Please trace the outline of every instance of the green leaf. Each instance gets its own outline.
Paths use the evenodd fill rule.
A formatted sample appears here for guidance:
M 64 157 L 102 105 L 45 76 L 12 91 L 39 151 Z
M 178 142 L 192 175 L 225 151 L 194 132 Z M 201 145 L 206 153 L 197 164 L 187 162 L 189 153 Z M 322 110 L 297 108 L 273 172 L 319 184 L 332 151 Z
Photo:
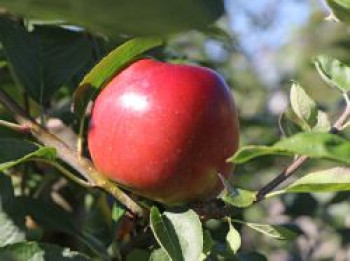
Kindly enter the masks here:
M 45 158 L 51 160 L 55 159 L 56 153 L 54 148 L 42 147 L 34 143 L 27 141 L 18 139 L 6 138 L 0 138 L 0 171 L 4 171 L 4 170 L 14 166 L 34 157 L 38 157 Z
M 256 199 L 256 192 L 254 191 L 250 191 L 242 189 L 236 188 L 234 188 L 233 191 L 229 192 L 226 188 L 220 197 L 223 201 L 235 207 L 244 208 L 251 206 L 255 201 Z
M 318 72 L 324 81 L 331 86 L 339 89 L 346 92 L 350 90 L 350 67 L 346 65 L 340 61 L 328 56 L 322 55 L 315 58 L 315 65 Z
M 147 250 L 136 248 L 135 248 L 127 255 L 126 260 L 127 261 L 148 261 L 149 259 L 150 254 L 149 253 Z
M 69 24 L 76 24 L 85 26 L 94 31 L 115 38 L 121 35 L 141 36 L 148 35 L 167 35 L 178 32 L 191 29 L 201 29 L 211 24 L 224 13 L 224 6 L 223 1 L 211 0 L 179 0 L 175 1 L 153 0 L 116 0 L 112 1 L 104 0 L 97 1 L 93 0 L 50 0 L 49 2 L 40 0 L 1 0 L 1 5 L 10 11 L 19 14 L 24 14 L 35 19 L 56 20 L 65 21 Z
M 72 251 L 66 248 L 62 248 L 54 245 L 32 242 L 24 242 L 2 247 L 0 249 L 0 255 L 6 255 L 9 261 L 55 261 L 87 261 L 91 259 L 84 255 L 78 252 Z
M 235 255 L 241 246 L 241 238 L 239 233 L 238 232 L 231 223 L 231 220 L 229 220 L 229 231 L 226 237 L 226 240 L 227 244 L 232 252 L 233 252 Z
M 315 172 L 308 174 L 297 180 L 286 188 L 283 190 L 286 192 L 299 192 L 303 193 L 312 192 L 331 192 L 346 191 L 350 191 L 350 168 L 340 167 L 336 167 L 329 169 Z
M 294 112 L 292 109 L 288 109 L 280 116 L 279 120 L 279 124 L 280 130 L 283 134 L 285 136 L 290 136 L 300 132 L 302 132 L 302 128 L 304 127 L 304 124 L 300 119 Z
M 101 88 L 115 75 L 136 59 L 143 53 L 153 48 L 162 44 L 162 41 L 158 38 L 135 38 L 121 45 L 111 52 L 100 61 L 84 78 L 75 92 L 73 103 L 75 111 L 81 118 L 84 114 L 88 103 L 98 91 Z
M 28 32 L 20 23 L 0 16 L 0 41 L 2 44 L 12 72 L 18 82 L 28 93 L 32 98 L 40 104 L 42 104 L 49 100 L 55 92 L 67 82 L 85 66 L 92 57 L 92 45 L 86 33 L 74 31 L 57 26 L 37 25 L 32 32 Z
M 206 260 L 204 259 L 209 256 L 213 247 L 215 243 L 211 236 L 210 232 L 208 230 L 204 230 L 203 233 L 203 251 L 201 257 L 203 257 L 202 260 Z
M 244 222 L 239 220 L 232 220 L 232 222 L 235 222 L 243 224 L 254 230 L 259 232 L 265 235 L 276 239 L 283 240 L 291 240 L 297 237 L 299 235 L 293 231 L 282 225 L 272 225 L 257 223 Z
M 235 163 L 243 163 L 260 156 L 269 155 L 305 155 L 314 158 L 322 158 L 336 161 L 350 165 L 350 141 L 333 134 L 315 132 L 313 133 L 300 133 L 287 138 L 285 138 L 279 141 L 272 146 L 247 146 L 240 149 L 234 156 L 228 160 Z
M 173 261 L 178 261 L 197 260 L 199 259 L 203 249 L 203 235 L 201 223 L 197 214 L 192 210 L 171 212 L 167 211 L 162 214 L 159 211 L 156 207 L 151 207 L 150 220 L 151 227 L 157 241 Z
M 113 221 L 118 222 L 119 221 L 121 217 L 123 217 L 126 212 L 125 208 L 124 208 L 119 204 L 116 202 L 113 204 L 112 211 L 112 219 Z
M 318 110 L 317 117 L 317 122 L 315 126 L 313 126 L 312 131 L 317 132 L 328 132 L 331 128 L 331 124 L 328 116 L 327 113 L 324 112 L 320 110 Z
M 350 0 L 327 0 L 327 2 L 329 6 L 332 10 L 333 15 L 339 20 L 350 24 Z
M 317 118 L 317 107 L 315 103 L 298 83 L 293 83 L 291 88 L 290 95 L 290 99 L 292 108 L 295 113 L 303 123 L 304 123 L 302 127 L 306 130 L 310 130 L 312 126 L 314 126 L 316 122 Z
M 154 250 L 151 254 L 150 259 L 149 257 L 149 261 L 172 261 L 169 257 L 167 253 L 161 248 Z
M 0 247 L 10 244 L 21 242 L 25 240 L 25 235 L 24 214 L 21 207 L 18 203 L 14 195 L 14 192 L 11 180 L 10 178 L 2 174 L 0 176 Z
M 56 231 L 63 232 L 74 237 L 76 237 L 92 251 L 101 257 L 107 258 L 108 254 L 105 248 L 101 242 L 90 234 L 85 231 L 80 230 L 78 224 L 74 223 L 73 218 L 70 214 L 57 206 L 53 204 L 51 204 L 35 199 L 24 197 L 20 197 L 18 200 L 23 207 L 26 214 L 31 216 L 38 224 L 48 231 Z
M 32 36 L 28 33 L 22 25 L 0 15 L 0 41 L 3 47 L 4 52 L 9 64 L 9 66 L 16 79 L 19 83 L 28 93 L 33 99 L 40 101 L 42 86 L 40 81 L 41 77 L 41 66 L 39 54 L 39 47 Z

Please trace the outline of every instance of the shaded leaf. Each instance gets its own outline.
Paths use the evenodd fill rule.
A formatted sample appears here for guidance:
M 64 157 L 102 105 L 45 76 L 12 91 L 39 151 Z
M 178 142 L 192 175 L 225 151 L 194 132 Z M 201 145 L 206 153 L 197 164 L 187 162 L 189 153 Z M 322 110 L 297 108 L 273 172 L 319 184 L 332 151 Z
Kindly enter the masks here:
M 10 258 L 12 258 L 8 260 L 19 261 L 78 261 L 87 261 L 91 259 L 84 255 L 80 253 L 70 250 L 66 248 L 62 248 L 54 245 L 32 242 L 23 242 L 3 247 L 0 248 L 0 255 L 6 255 Z
M 346 65 L 340 61 L 328 56 L 322 55 L 315 58 L 315 65 L 318 72 L 324 81 L 331 86 L 339 89 L 343 91 L 350 91 L 350 67 Z
M 74 31 L 58 26 L 38 25 L 34 27 L 32 32 L 28 32 L 20 23 L 0 16 L 0 41 L 3 45 L 6 56 L 10 64 L 11 70 L 19 84 L 27 91 L 30 96 L 40 104 L 43 104 L 50 99 L 55 92 L 67 82 L 85 66 L 91 58 L 92 52 L 92 46 L 86 33 Z
M 95 253 L 99 256 L 105 258 L 108 256 L 105 248 L 99 240 L 88 233 L 80 230 L 78 225 L 74 223 L 73 218 L 70 214 L 57 206 L 53 204 L 51 204 L 35 199 L 24 197 L 18 199 L 23 208 L 27 215 L 29 215 L 41 226 L 46 230 L 51 231 L 58 231 L 63 232 L 72 236 L 76 237 L 84 244 Z
M 350 169 L 343 167 L 335 167 L 335 168 L 319 171 L 314 172 L 306 175 L 297 180 L 283 190 L 286 192 L 329 192 L 346 191 L 350 191 Z
M 42 147 L 32 142 L 27 141 L 18 139 L 6 138 L 0 138 L 0 171 L 7 169 L 23 162 L 29 159 L 34 157 L 38 157 L 45 158 L 50 160 L 55 159 L 56 153 L 54 148 Z
M 333 134 L 315 132 L 313 133 L 300 133 L 287 138 L 285 138 L 279 141 L 272 146 L 247 146 L 242 148 L 232 157 L 228 160 L 236 163 L 243 163 L 257 157 L 267 155 L 304 155 L 315 158 L 323 158 L 333 160 L 347 164 L 350 164 L 350 141 Z
M 156 207 L 152 207 L 150 215 L 150 221 L 152 230 L 158 242 L 173 261 L 184 261 L 191 260 L 195 261 L 199 259 L 203 249 L 203 235 L 201 223 L 197 214 L 192 210 L 171 212 L 167 211 L 162 215 Z
M 111 52 L 100 61 L 84 78 L 77 89 L 74 94 L 74 111 L 81 117 L 83 116 L 88 103 L 98 91 L 105 84 L 115 75 L 132 62 L 143 53 L 153 48 L 162 44 L 161 40 L 157 38 L 135 38 L 121 45 Z
M 21 242 L 25 240 L 24 214 L 14 195 L 12 183 L 10 178 L 0 173 L 0 236 L 0 247 L 10 244 Z
M 302 127 L 306 130 L 310 130 L 312 126 L 314 126 L 316 122 L 317 118 L 317 107 L 315 103 L 305 91 L 298 83 L 293 83 L 291 88 L 290 95 L 290 99 L 292 108 L 295 113 L 303 123 L 304 123 Z
M 121 35 L 155 35 L 168 34 L 185 30 L 203 28 L 212 23 L 224 13 L 224 6 L 223 1 L 211 0 L 180 0 L 174 1 L 152 0 L 128 0 L 130 1 L 116 0 L 112 1 L 104 0 L 97 1 L 91 0 L 50 0 L 49 2 L 38 0 L 1 0 L 0 5 L 9 9 L 9 11 L 21 14 L 25 14 L 36 19 L 63 20 L 69 23 L 77 24 L 85 26 L 92 30 L 115 38 Z

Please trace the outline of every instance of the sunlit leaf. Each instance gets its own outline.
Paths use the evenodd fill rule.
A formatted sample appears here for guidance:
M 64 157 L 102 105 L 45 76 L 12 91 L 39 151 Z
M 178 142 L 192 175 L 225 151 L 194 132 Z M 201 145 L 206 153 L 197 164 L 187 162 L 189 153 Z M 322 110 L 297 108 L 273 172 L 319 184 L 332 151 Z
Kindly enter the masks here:
M 335 167 L 335 168 L 319 171 L 314 172 L 306 175 L 297 180 L 283 190 L 286 192 L 329 192 L 346 191 L 350 191 L 350 168 L 340 167 Z
M 350 66 L 346 65 L 340 61 L 328 56 L 322 55 L 315 58 L 315 65 L 320 75 L 325 82 L 331 86 L 339 89 L 343 91 L 350 91 Z
M 232 252 L 233 252 L 235 255 L 241 246 L 241 237 L 237 230 L 234 227 L 231 223 L 230 221 L 229 223 L 229 231 L 227 235 L 226 236 L 226 240 L 227 244 Z
M 256 192 L 254 191 L 250 191 L 242 189 L 236 188 L 234 188 L 233 191 L 229 191 L 225 189 L 220 197 L 222 200 L 230 205 L 241 208 L 249 207 L 250 206 L 255 202 L 256 198 Z
M 315 125 L 317 118 L 317 107 L 315 103 L 305 91 L 298 83 L 293 83 L 291 88 L 290 95 L 290 99 L 292 108 L 295 113 L 304 124 L 303 123 L 303 128 L 308 130 L 312 129 L 310 128 Z
M 317 117 L 317 122 L 315 126 L 313 126 L 312 131 L 319 132 L 328 132 L 331 128 L 331 123 L 327 114 L 327 113 L 324 112 L 320 110 L 318 110 Z
M 243 163 L 260 156 L 269 155 L 305 155 L 314 158 L 321 158 L 333 160 L 350 165 L 350 141 L 333 134 L 315 132 L 313 133 L 300 133 L 287 138 L 285 138 L 279 141 L 272 146 L 247 146 L 242 148 L 232 157 L 228 160 L 237 163 Z
M 150 215 L 150 221 L 152 230 L 158 242 L 172 260 L 175 261 L 198 260 L 203 250 L 203 235 L 201 223 L 197 214 L 192 210 L 173 212 L 168 211 L 162 214 L 159 211 L 156 207 L 152 207 Z
M 297 237 L 299 235 L 293 231 L 282 225 L 273 225 L 256 223 L 244 222 L 238 222 L 241 223 L 256 231 L 257 231 L 269 237 L 281 240 L 291 240 Z
M 339 20 L 350 24 L 350 0 L 327 0 L 328 5 L 331 7 L 333 14 Z

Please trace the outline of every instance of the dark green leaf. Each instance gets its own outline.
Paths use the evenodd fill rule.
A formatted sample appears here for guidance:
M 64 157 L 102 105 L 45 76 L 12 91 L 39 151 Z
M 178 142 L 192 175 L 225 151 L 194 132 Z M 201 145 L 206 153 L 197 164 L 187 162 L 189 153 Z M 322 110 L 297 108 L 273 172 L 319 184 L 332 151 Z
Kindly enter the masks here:
M 7 138 L 0 138 L 0 172 L 6 169 L 14 166 L 34 157 L 38 157 L 45 158 L 51 160 L 55 158 L 56 154 L 55 149 L 46 147 L 42 147 L 34 143 L 28 141 L 16 139 Z
M 223 201 L 233 206 L 241 208 L 245 208 L 250 206 L 255 202 L 256 198 L 256 192 L 237 188 L 238 189 L 234 188 L 233 191 L 229 192 L 226 188 L 220 197 Z
M 39 244 L 35 242 L 24 242 L 2 247 L 0 249 L 0 255 L 5 255 L 9 258 L 9 261 L 87 261 L 91 259 L 84 255 L 77 252 L 72 251 L 66 248 L 62 248 L 54 245 L 44 244 Z
M 23 207 L 26 214 L 31 216 L 37 223 L 45 229 L 49 231 L 59 231 L 76 237 L 96 254 L 102 257 L 107 257 L 107 253 L 105 248 L 99 240 L 88 233 L 80 230 L 78 225 L 74 223 L 73 218 L 70 214 L 57 206 L 53 204 L 46 203 L 42 201 L 24 197 L 20 197 L 19 201 Z
M 340 61 L 328 56 L 322 55 L 315 58 L 315 65 L 320 75 L 325 82 L 331 86 L 339 89 L 343 91 L 350 91 L 350 67 L 346 65 Z
M 41 81 L 41 64 L 39 54 L 39 46 L 35 40 L 25 29 L 20 23 L 11 20 L 0 15 L 0 42 L 2 43 L 4 52 L 9 63 L 10 68 L 16 79 L 23 88 L 27 91 L 30 96 L 40 102 L 40 100 L 43 88 Z
M 232 157 L 229 160 L 235 163 L 243 163 L 257 157 L 267 155 L 291 155 L 295 154 L 300 155 L 304 155 L 315 158 L 323 158 L 337 161 L 350 165 L 350 141 L 333 134 L 314 132 L 316 133 L 300 133 L 287 138 L 285 138 L 271 146 L 247 146 L 242 148 Z
M 317 118 L 317 107 L 315 103 L 305 91 L 298 83 L 293 83 L 291 88 L 290 95 L 290 99 L 292 108 L 295 113 L 304 124 L 303 125 L 304 129 L 306 130 L 310 130 L 312 126 L 314 126 L 316 122 Z
M 0 173 L 0 248 L 6 245 L 24 241 L 25 240 L 24 223 L 24 214 L 21 207 L 16 200 L 13 189 L 12 183 L 10 178 L 5 176 L 4 174 Z
M 327 2 L 336 18 L 342 21 L 350 24 L 350 1 L 348 0 L 327 0 Z
M 0 42 L 3 44 L 5 53 L 15 78 L 23 88 L 27 91 L 30 96 L 40 104 L 44 103 L 50 99 L 54 93 L 83 68 L 91 58 L 92 48 L 91 42 L 86 34 L 82 32 L 73 31 L 62 27 L 54 26 L 35 26 L 33 31 L 29 32 L 19 23 L 0 16 Z
M 97 92 L 105 84 L 115 75 L 123 69 L 143 53 L 161 44 L 161 40 L 157 38 L 135 38 L 123 44 L 111 52 L 98 63 L 84 78 L 80 84 L 74 95 L 74 111 L 81 117 L 83 116 L 88 103 Z
M 286 192 L 329 192 L 346 191 L 350 191 L 350 169 L 343 167 L 335 167 L 335 168 L 319 171 L 308 174 L 297 180 L 286 188 L 283 190 Z
M 139 249 L 138 248 L 134 249 L 127 255 L 126 260 L 127 261 L 148 261 L 150 256 L 149 252 L 143 249 Z
M 203 235 L 201 223 L 197 214 L 192 210 L 173 212 L 168 211 L 163 214 L 162 215 L 156 207 L 152 207 L 150 215 L 150 221 L 152 230 L 158 242 L 173 261 L 198 260 L 203 250 Z
M 205 258 L 209 256 L 213 247 L 215 243 L 211 236 L 210 232 L 208 230 L 204 230 L 203 233 L 203 251 L 201 257 L 202 259 L 200 260 L 205 260 Z
M 175 1 L 153 0 L 116 0 L 112 1 L 104 0 L 97 1 L 91 0 L 50 0 L 49 2 L 38 0 L 1 0 L 0 5 L 9 9 L 9 11 L 21 14 L 25 14 L 36 19 L 63 20 L 69 23 L 77 24 L 85 26 L 97 32 L 106 34 L 107 36 L 118 37 L 121 35 L 153 35 L 168 34 L 185 30 L 198 28 L 201 29 L 212 23 L 223 14 L 224 10 L 223 1 L 213 0 L 179 0 Z

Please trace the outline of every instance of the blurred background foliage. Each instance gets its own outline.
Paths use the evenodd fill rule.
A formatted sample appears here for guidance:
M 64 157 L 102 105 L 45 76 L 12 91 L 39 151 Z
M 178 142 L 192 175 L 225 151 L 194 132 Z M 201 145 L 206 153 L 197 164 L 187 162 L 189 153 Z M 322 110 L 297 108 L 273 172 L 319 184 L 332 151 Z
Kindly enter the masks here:
M 323 1 L 291 0 L 230 1 L 198 0 L 164 1 L 160 0 L 104 1 L 60 0 L 0 0 L 0 13 L 11 13 L 11 19 L 1 18 L 0 27 L 0 86 L 10 93 L 36 117 L 45 111 L 48 127 L 68 139 L 75 140 L 74 133 L 60 133 L 61 121 L 76 129 L 77 121 L 70 107 L 72 93 L 85 73 L 109 51 L 133 36 L 146 35 L 163 35 L 167 43 L 150 54 L 160 59 L 176 62 L 189 62 L 208 66 L 220 72 L 232 88 L 240 114 L 241 130 L 241 144 L 271 144 L 283 136 L 278 126 L 280 114 L 289 106 L 288 96 L 291 80 L 297 80 L 317 102 L 320 108 L 328 112 L 331 118 L 338 114 L 342 104 L 340 94 L 326 86 L 319 77 L 312 63 L 313 56 L 320 54 L 329 54 L 350 64 L 350 28 L 343 24 L 325 21 L 329 11 Z M 245 210 L 237 210 L 237 216 L 252 222 L 279 223 L 295 223 L 303 234 L 293 242 L 270 240 L 245 229 L 241 230 L 243 240 L 241 252 L 259 251 L 267 256 L 268 260 L 350 260 L 350 196 L 347 192 L 333 194 L 292 194 L 264 202 Z M 34 165 L 18 167 L 12 171 L 25 174 L 15 176 L 14 183 L 17 195 L 30 195 L 44 205 L 54 201 L 66 212 L 52 210 L 55 215 L 50 224 L 37 217 L 31 231 L 32 238 L 67 246 L 90 253 L 96 251 L 101 253 L 100 245 L 109 246 L 108 251 L 118 257 L 118 250 L 132 235 L 128 229 L 127 219 L 111 221 L 111 200 L 97 191 L 90 193 L 60 178 L 52 168 Z M 277 174 L 279 170 L 288 164 L 289 158 L 263 157 L 241 166 L 237 166 L 233 180 L 236 186 L 248 189 L 258 189 Z M 220 241 L 228 227 L 214 219 L 205 224 L 215 240 Z M 333 166 L 330 162 L 317 160 L 308 162 L 296 175 L 327 166 Z M 69 212 L 75 224 L 64 224 L 55 228 L 51 223 L 59 223 Z M 19 135 L 0 127 L 0 137 L 13 137 Z M 23 68 L 15 82 L 10 75 L 10 71 Z M 11 118 L 0 107 L 1 118 Z M 5 53 L 11 62 L 15 68 L 10 68 L 5 58 Z M 4 22 L 13 24 L 12 31 L 4 26 Z M 133 251 L 128 260 L 134 260 L 138 253 Z M 68 229 L 70 226 L 77 227 L 74 233 Z M 43 227 L 50 227 L 52 231 L 43 231 Z M 18 83 L 22 84 L 27 92 L 18 87 Z M 140 228 L 136 227 L 133 233 L 140 232 Z M 95 242 L 91 237 L 98 238 L 100 242 Z M 38 205 L 27 203 L 34 208 Z M 342 135 L 349 136 L 349 131 Z

